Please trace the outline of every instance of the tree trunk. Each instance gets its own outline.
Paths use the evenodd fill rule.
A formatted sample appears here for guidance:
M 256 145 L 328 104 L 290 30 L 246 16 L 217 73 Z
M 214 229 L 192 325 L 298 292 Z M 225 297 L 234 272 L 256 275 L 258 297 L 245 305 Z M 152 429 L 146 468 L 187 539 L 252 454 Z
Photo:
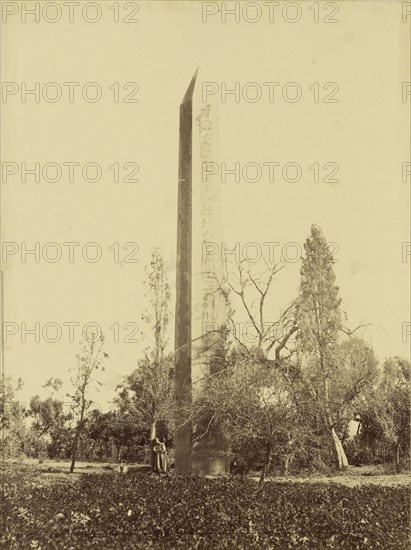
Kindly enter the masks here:
M 288 454 L 290 455 L 286 455 L 284 463 L 283 475 L 286 476 L 288 476 L 289 471 L 289 467 L 291 463 L 293 456 L 292 454 Z
M 77 454 L 78 443 L 80 434 L 80 426 L 78 426 L 74 437 L 72 451 L 72 458 L 70 468 L 70 473 L 73 473 L 75 465 Z
M 267 445 L 266 457 L 266 461 L 264 467 L 263 467 L 259 482 L 261 484 L 264 482 L 265 478 L 270 466 L 272 458 L 271 442 L 268 442 Z
M 153 440 L 156 436 L 156 420 L 154 420 L 151 425 L 150 430 L 150 441 L 152 442 Z
M 152 474 L 155 470 L 155 454 L 153 448 L 153 440 L 155 439 L 156 435 L 156 420 L 154 420 L 151 425 L 150 430 L 150 454 L 151 470 Z
M 83 402 L 81 410 L 80 417 L 80 418 L 76 431 L 73 442 L 72 453 L 72 457 L 70 469 L 70 473 L 73 473 L 75 465 L 79 440 L 80 434 L 83 424 L 85 406 L 84 399 Z
M 327 426 L 330 431 L 331 436 L 334 448 L 335 455 L 338 469 L 341 470 L 349 466 L 348 461 L 346 456 L 345 451 L 339 438 L 335 430 L 330 413 L 328 409 L 329 397 L 329 381 L 327 376 L 324 381 L 325 412 L 325 421 Z M 321 356 L 321 365 L 323 370 L 323 360 Z
M 344 448 L 333 426 L 331 429 L 331 434 L 333 442 L 336 459 L 339 471 L 348 467 L 349 465 Z
M 397 474 L 400 473 L 401 469 L 400 462 L 400 449 L 401 443 L 400 445 L 400 440 L 398 439 L 396 446 L 395 464 L 396 468 L 396 472 Z

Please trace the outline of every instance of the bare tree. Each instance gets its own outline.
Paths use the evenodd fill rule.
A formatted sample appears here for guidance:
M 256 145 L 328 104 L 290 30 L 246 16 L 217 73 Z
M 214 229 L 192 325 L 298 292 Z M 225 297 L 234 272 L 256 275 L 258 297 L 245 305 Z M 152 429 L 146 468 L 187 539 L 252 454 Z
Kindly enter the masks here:
M 218 281 L 219 290 L 225 295 L 228 315 L 225 332 L 220 339 L 204 339 L 204 344 L 210 356 L 218 362 L 218 368 L 211 369 L 205 380 L 200 381 L 202 390 L 191 405 L 190 421 L 197 426 L 196 441 L 206 436 L 215 429 L 222 429 L 232 447 L 246 440 L 253 441 L 264 456 L 264 466 L 261 478 L 262 482 L 270 467 L 274 449 L 279 440 L 287 439 L 289 449 L 296 453 L 298 436 L 294 434 L 295 420 L 300 411 L 293 400 L 296 394 L 296 382 L 290 372 L 290 360 L 294 353 L 293 337 L 297 330 L 294 313 L 295 307 L 294 302 L 282 312 L 274 322 L 268 314 L 275 276 L 284 268 L 283 264 L 270 265 L 265 261 L 253 266 L 246 261 L 227 266 L 224 281 Z M 240 314 L 245 315 L 252 334 L 244 335 L 238 334 L 236 327 L 236 313 L 234 303 L 238 307 Z M 292 452 L 288 458 L 287 467 L 292 459 Z M 219 348 L 213 350 L 207 349 L 214 346 Z
M 288 359 L 294 354 L 293 343 L 293 338 L 298 329 L 295 316 L 295 302 L 291 303 L 285 310 L 279 313 L 276 320 L 268 313 L 273 309 L 269 301 L 276 275 L 285 267 L 283 262 L 270 264 L 265 259 L 254 265 L 244 260 L 236 264 L 231 262 L 226 264 L 226 271 L 224 280 L 219 282 L 219 287 L 226 297 L 228 316 L 226 328 L 232 341 L 238 345 L 246 356 L 264 364 L 270 364 L 279 368 L 283 359 Z M 246 337 L 239 335 L 236 327 L 237 323 L 236 315 L 245 315 L 252 330 Z
M 77 364 L 71 371 L 71 380 L 74 390 L 74 394 L 70 396 L 74 401 L 78 418 L 72 448 L 72 456 L 70 470 L 71 474 L 74 470 L 80 437 L 84 426 L 86 415 L 92 404 L 92 401 L 89 397 L 89 391 L 93 385 L 102 385 L 96 378 L 98 372 L 104 371 L 103 360 L 108 355 L 103 352 L 104 336 L 101 334 L 89 333 L 87 341 L 81 343 L 81 351 L 76 355 Z

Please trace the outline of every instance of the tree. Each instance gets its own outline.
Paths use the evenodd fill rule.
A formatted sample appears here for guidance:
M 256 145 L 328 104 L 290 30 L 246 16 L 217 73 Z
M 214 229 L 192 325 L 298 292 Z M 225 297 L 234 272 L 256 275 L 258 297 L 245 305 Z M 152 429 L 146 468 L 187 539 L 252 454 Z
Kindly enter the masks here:
M 410 439 L 410 367 L 409 361 L 396 356 L 385 361 L 379 379 L 358 404 L 358 413 L 360 424 L 358 440 L 367 450 L 371 451 L 373 460 L 394 461 L 397 473 L 401 471 L 401 464 L 403 459 L 409 459 Z
M 103 413 L 97 410 L 91 411 L 85 430 L 85 435 L 93 444 L 94 454 L 98 455 L 100 459 L 110 456 L 113 446 L 115 447 L 118 463 L 122 460 L 124 453 L 129 457 L 132 455 L 133 446 L 141 434 L 140 430 L 133 417 L 128 410 L 123 411 L 119 409 Z
M 401 469 L 401 449 L 405 456 L 409 456 L 410 438 L 410 362 L 398 357 L 386 361 L 384 365 L 384 376 L 383 391 L 388 402 L 393 421 L 393 428 L 395 444 L 395 461 L 397 474 Z
M 275 458 L 283 473 L 287 476 L 292 461 L 296 458 L 305 459 L 312 448 L 319 447 L 318 438 L 310 428 L 309 418 L 311 401 L 305 399 L 303 388 L 300 383 L 298 372 L 290 366 L 287 370 L 283 363 L 281 371 L 268 363 L 262 364 L 244 356 L 240 361 L 238 355 L 232 354 L 225 369 L 208 377 L 205 388 L 193 405 L 193 417 L 197 425 L 203 426 L 203 431 L 198 437 L 205 437 L 211 425 L 221 426 L 232 450 L 247 448 L 247 453 L 253 457 L 253 466 L 261 464 L 261 473 L 260 482 L 263 482 Z M 287 376 L 282 375 L 288 370 Z
M 47 433 L 52 429 L 63 422 L 65 418 L 63 409 L 65 404 L 61 400 L 48 397 L 43 400 L 37 395 L 31 398 L 30 403 L 29 414 L 35 417 L 35 421 L 33 427 L 38 431 L 40 436 L 41 436 Z
M 24 450 L 24 440 L 26 432 L 26 417 L 27 415 L 24 404 L 17 399 L 17 393 L 23 388 L 23 381 L 20 377 L 15 384 L 11 376 L 7 376 L 0 379 L 0 425 L 2 433 L 1 448 L 3 453 L 12 456 Z
M 371 346 L 361 339 L 355 336 L 351 336 L 338 346 L 334 364 L 335 366 L 330 377 L 330 385 L 332 400 L 333 417 L 336 425 L 342 432 L 350 420 L 356 417 L 358 404 L 362 397 L 369 391 L 378 375 L 378 361 Z
M 50 431 L 50 438 L 51 440 L 47 447 L 47 454 L 49 458 L 67 459 L 71 458 L 72 452 L 72 444 L 75 434 L 75 430 L 66 421 L 66 423 L 55 425 Z
M 348 461 L 337 428 L 342 432 L 346 425 L 342 420 L 350 405 L 375 375 L 377 362 L 372 351 L 362 340 L 352 338 L 353 331 L 348 331 L 343 324 L 340 306 L 339 289 L 336 285 L 332 255 L 321 229 L 314 224 L 304 246 L 305 256 L 302 261 L 300 286 L 297 309 L 297 317 L 298 331 L 297 336 L 298 348 L 303 364 L 303 376 L 310 383 L 313 397 L 317 404 L 320 419 L 331 440 L 338 469 L 348 466 Z M 344 333 L 350 335 L 351 340 L 341 343 L 341 337 Z
M 310 446 L 308 441 L 314 437 L 311 432 L 303 429 L 302 420 L 307 417 L 307 407 L 305 416 L 301 414 L 303 407 L 303 393 L 298 370 L 291 361 L 295 352 L 293 338 L 297 330 L 294 302 L 274 320 L 269 313 L 272 306 L 269 302 L 275 276 L 285 265 L 261 262 L 257 265 L 243 261 L 238 264 L 231 264 L 219 286 L 226 299 L 226 310 L 228 314 L 225 332 L 219 340 L 204 338 L 205 350 L 215 363 L 201 383 L 198 395 L 191 405 L 191 413 L 188 417 L 195 427 L 195 443 L 216 431 L 221 431 L 224 439 L 230 444 L 231 450 L 248 447 L 255 448 L 263 463 L 261 479 L 263 481 L 271 465 L 274 454 L 283 464 L 283 470 L 287 472 L 290 464 L 296 455 L 300 455 L 304 445 Z M 233 299 L 240 311 L 248 320 L 243 330 L 238 335 Z
M 76 355 L 77 364 L 71 371 L 71 380 L 74 390 L 74 394 L 70 396 L 75 404 L 78 419 L 73 440 L 71 463 L 70 472 L 73 473 L 76 460 L 80 436 L 84 426 L 86 415 L 93 402 L 89 399 L 89 391 L 94 384 L 102 384 L 96 380 L 96 373 L 105 369 L 102 364 L 106 355 L 103 351 L 104 337 L 101 333 L 90 335 L 86 341 L 81 343 L 81 351 Z
M 150 352 L 146 352 L 146 356 L 138 361 L 138 368 L 133 371 L 125 380 L 122 385 L 118 400 L 118 404 L 123 403 L 122 408 L 128 410 L 134 418 L 135 423 L 141 427 L 146 428 L 150 435 L 150 440 L 154 439 L 157 434 L 157 430 L 159 421 L 170 421 L 172 417 L 173 407 L 173 362 L 171 353 L 164 357 L 160 363 L 155 362 L 153 356 Z M 124 406 L 125 401 L 129 404 Z
M 55 393 L 62 389 L 63 382 L 60 378 L 56 378 L 50 377 L 42 386 L 43 388 L 47 390 L 48 394 L 51 396 Z
M 253 264 L 244 260 L 236 264 L 230 264 L 234 269 L 226 269 L 225 277 L 219 286 L 225 296 L 228 315 L 226 326 L 228 331 L 229 338 L 238 345 L 238 351 L 243 355 L 258 361 L 262 364 L 270 363 L 277 368 L 280 368 L 282 360 L 287 360 L 293 355 L 294 351 L 290 345 L 297 330 L 295 318 L 295 303 L 293 302 L 273 321 L 273 316 L 269 314 L 272 309 L 272 305 L 268 304 L 275 277 L 284 267 L 284 263 L 275 263 L 271 265 L 265 261 Z M 240 335 L 236 329 L 235 317 L 238 310 L 245 314 L 248 320 Z M 234 306 L 233 297 L 237 302 L 237 312 Z
M 250 424 L 238 425 L 223 420 L 234 417 L 229 411 L 230 402 L 255 412 L 249 421 L 260 426 L 260 445 L 265 448 L 266 460 L 262 478 L 268 470 L 273 457 L 282 461 L 285 474 L 293 462 L 323 467 L 332 451 L 339 469 L 349 465 L 341 440 L 344 435 L 359 397 L 371 383 L 377 371 L 377 361 L 371 348 L 362 340 L 354 336 L 355 331 L 346 328 L 341 320 L 340 300 L 333 270 L 333 258 L 321 230 L 314 225 L 305 244 L 305 257 L 302 262 L 299 296 L 273 322 L 271 294 L 276 275 L 285 265 L 253 264 L 242 261 L 232 271 L 227 270 L 225 279 L 219 286 L 226 298 L 228 315 L 226 339 L 219 340 L 220 349 L 215 354 L 219 359 L 219 369 L 210 372 L 203 384 L 203 399 L 193 405 L 195 420 L 204 432 L 210 432 L 218 416 L 232 445 L 251 436 Z M 232 298 L 248 319 L 249 330 L 246 335 L 237 333 Z M 240 385 L 234 376 L 239 368 L 246 383 Z M 272 418 L 282 419 L 272 428 Z M 270 400 L 264 402 L 265 395 L 270 395 Z
M 144 357 L 138 361 L 138 367 L 128 376 L 120 387 L 121 391 L 117 401 L 120 408 L 124 411 L 129 410 L 134 417 L 136 423 L 146 427 L 149 431 L 151 440 L 156 437 L 157 425 L 160 420 L 167 421 L 173 418 L 174 389 L 173 380 L 173 355 L 165 353 L 168 341 L 167 333 L 170 317 L 169 304 L 171 296 L 168 280 L 167 268 L 159 249 L 154 249 L 151 258 L 150 265 L 146 267 L 147 278 L 146 283 L 149 305 L 142 317 L 146 323 L 152 340 L 150 344 L 144 351 Z

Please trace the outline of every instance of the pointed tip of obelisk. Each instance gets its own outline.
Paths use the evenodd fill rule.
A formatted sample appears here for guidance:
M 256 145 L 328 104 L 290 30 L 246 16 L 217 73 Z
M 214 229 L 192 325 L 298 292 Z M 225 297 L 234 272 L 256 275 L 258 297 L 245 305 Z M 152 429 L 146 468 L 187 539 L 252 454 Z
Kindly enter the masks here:
M 192 99 L 195 85 L 199 68 L 198 66 L 188 87 L 186 92 L 182 101 L 182 104 Z

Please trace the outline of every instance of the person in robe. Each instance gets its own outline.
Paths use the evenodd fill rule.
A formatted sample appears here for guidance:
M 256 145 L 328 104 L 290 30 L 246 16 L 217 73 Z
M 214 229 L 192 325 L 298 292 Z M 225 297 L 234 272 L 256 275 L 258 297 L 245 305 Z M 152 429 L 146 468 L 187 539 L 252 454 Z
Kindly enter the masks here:
M 165 443 L 160 441 L 157 436 L 153 441 L 152 452 L 153 450 L 153 462 L 152 460 L 153 467 L 153 471 L 161 475 L 162 473 L 167 474 L 167 452 L 166 448 Z

